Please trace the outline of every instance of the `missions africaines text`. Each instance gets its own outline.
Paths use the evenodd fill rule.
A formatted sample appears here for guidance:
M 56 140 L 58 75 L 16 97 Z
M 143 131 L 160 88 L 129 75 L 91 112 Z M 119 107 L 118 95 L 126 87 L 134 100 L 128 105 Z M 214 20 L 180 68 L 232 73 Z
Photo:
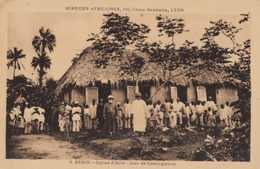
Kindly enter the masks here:
M 121 11 L 120 7 L 85 7 L 81 6 L 77 7 L 69 6 L 71 7 L 65 7 L 66 10 L 83 10 L 100 11 L 117 11 L 121 12 Z M 147 11 L 150 12 L 169 12 L 169 10 L 164 8 L 146 8 L 146 11 L 145 8 L 132 8 L 132 11 L 141 12 Z M 185 10 L 182 8 L 171 8 L 171 12 L 182 12 Z

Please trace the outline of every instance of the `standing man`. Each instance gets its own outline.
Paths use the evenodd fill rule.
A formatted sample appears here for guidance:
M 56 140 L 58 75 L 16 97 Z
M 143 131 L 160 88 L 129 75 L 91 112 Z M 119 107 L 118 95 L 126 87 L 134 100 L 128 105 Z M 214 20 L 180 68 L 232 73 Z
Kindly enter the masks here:
M 109 134 L 115 134 L 116 130 L 116 104 L 112 101 L 114 101 L 114 99 L 112 95 L 109 95 L 107 99 L 108 101 L 109 102 L 104 105 L 103 116 L 104 118 L 107 122 Z
M 97 107 L 97 118 L 99 122 L 98 127 L 99 130 L 103 130 L 104 126 L 104 122 L 103 113 L 104 106 L 103 99 L 100 99 L 99 103 Z
M 74 105 L 72 109 L 72 114 L 73 128 L 73 132 L 78 132 L 80 131 L 80 127 L 81 113 L 81 109 L 77 100 L 76 102 L 75 100 Z
M 32 108 L 31 110 L 28 102 L 25 102 L 24 116 L 25 122 L 25 129 L 24 133 L 27 134 L 29 134 L 31 131 L 31 127 L 32 113 Z
M 144 134 L 146 127 L 146 120 L 149 116 L 148 109 L 146 104 L 144 100 L 141 100 L 141 93 L 137 92 L 139 93 L 136 93 L 136 100 L 133 102 L 132 107 L 133 121 L 134 131 L 136 131 L 142 133 L 142 135 Z

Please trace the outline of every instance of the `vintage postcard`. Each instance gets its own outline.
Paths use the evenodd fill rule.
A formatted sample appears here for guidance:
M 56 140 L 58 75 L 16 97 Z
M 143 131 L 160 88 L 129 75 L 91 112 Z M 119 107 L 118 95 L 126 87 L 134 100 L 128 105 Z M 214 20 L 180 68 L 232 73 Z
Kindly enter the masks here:
M 259 100 L 259 68 L 260 61 L 258 56 L 259 32 L 259 1 L 169 1 L 90 1 L 13 1 L 0 2 L 1 56 L 1 106 L 2 110 L 1 145 L 1 168 L 36 168 L 56 167 L 105 168 L 110 167 L 165 168 L 259 168 L 259 114 L 257 113 Z

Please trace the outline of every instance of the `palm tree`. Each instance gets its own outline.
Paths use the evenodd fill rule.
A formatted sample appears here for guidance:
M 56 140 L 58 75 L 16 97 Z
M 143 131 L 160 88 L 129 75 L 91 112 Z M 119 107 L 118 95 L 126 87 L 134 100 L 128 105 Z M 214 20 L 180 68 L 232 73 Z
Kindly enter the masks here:
M 40 37 L 39 36 L 35 36 L 32 42 L 33 47 L 35 48 L 36 52 L 38 52 L 42 51 L 43 54 L 45 52 L 45 48 L 47 47 L 51 53 L 53 51 L 53 47 L 55 47 L 56 43 L 55 35 L 52 34 L 50 30 L 51 29 L 46 29 L 48 30 L 44 31 L 44 27 L 43 27 L 39 29 Z
M 39 72 L 39 82 L 41 87 L 42 85 L 42 79 L 44 75 L 45 73 L 46 75 L 46 71 L 44 71 L 44 67 L 47 71 L 48 67 L 50 70 L 51 61 L 50 57 L 46 55 L 48 53 L 44 52 L 45 53 L 36 52 L 38 53 L 38 57 L 33 57 L 33 59 L 31 63 L 31 66 L 34 67 L 34 71 L 39 65 L 38 74 Z
M 10 65 L 11 66 L 13 66 L 14 67 L 13 78 L 15 77 L 15 71 L 17 67 L 20 71 L 21 67 L 20 64 L 25 69 L 22 63 L 18 60 L 25 57 L 27 55 L 23 54 L 22 53 L 23 50 L 21 49 L 22 50 L 17 50 L 16 46 L 15 48 L 14 46 L 14 51 L 11 50 L 7 51 L 7 59 L 11 59 L 10 60 L 7 65 L 9 70 Z

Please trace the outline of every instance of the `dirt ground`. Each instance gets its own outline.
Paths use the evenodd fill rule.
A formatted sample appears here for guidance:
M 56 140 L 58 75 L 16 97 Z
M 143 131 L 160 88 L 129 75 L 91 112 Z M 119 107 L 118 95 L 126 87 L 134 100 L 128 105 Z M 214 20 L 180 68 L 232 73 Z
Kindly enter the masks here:
M 83 131 L 79 133 L 72 133 L 73 141 L 72 143 L 66 142 L 63 134 L 59 132 L 54 132 L 47 134 L 12 135 L 11 139 L 7 139 L 7 147 L 6 158 L 17 159 L 65 159 L 100 160 L 104 159 L 109 160 L 179 160 L 186 160 L 191 161 L 190 156 L 192 152 L 201 147 L 204 143 L 203 141 L 207 135 L 206 131 L 199 131 L 183 129 L 179 129 L 177 130 L 173 130 L 163 131 L 159 130 L 150 132 L 142 136 L 132 132 L 123 133 L 116 136 L 104 136 L 101 132 Z
M 12 140 L 7 140 L 7 145 L 6 158 L 13 159 L 65 159 L 69 160 L 74 159 L 87 159 L 92 160 L 103 159 L 95 154 L 68 142 L 55 140 L 56 139 L 52 136 L 44 134 L 31 134 L 27 135 L 13 135 L 11 139 Z

